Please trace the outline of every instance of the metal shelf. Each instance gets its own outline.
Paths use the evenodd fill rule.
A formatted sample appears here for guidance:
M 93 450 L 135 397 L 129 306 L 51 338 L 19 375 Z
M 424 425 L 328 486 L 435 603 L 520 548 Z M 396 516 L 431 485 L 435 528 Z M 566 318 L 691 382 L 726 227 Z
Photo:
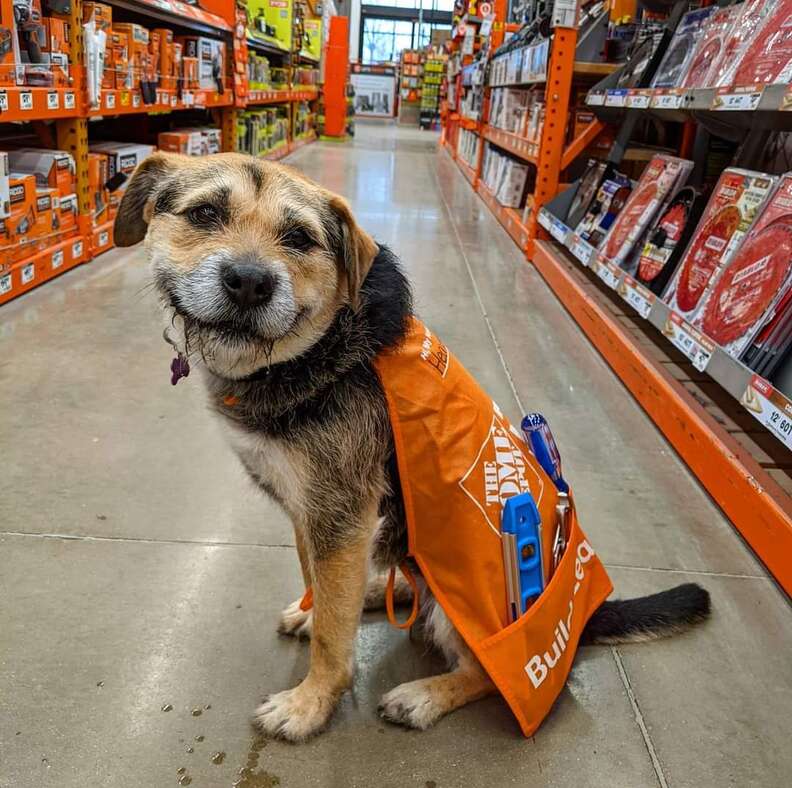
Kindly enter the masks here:
M 282 57 L 289 57 L 290 51 L 278 45 L 271 40 L 263 39 L 248 33 L 246 40 L 248 47 L 264 53 Z
M 538 152 L 538 143 L 533 143 L 526 139 L 516 134 L 494 127 L 487 125 L 483 125 L 482 135 L 485 139 L 509 152 L 516 157 L 533 164 L 536 165 Z
M 107 0 L 109 5 L 139 14 L 151 17 L 177 27 L 186 28 L 215 37 L 230 35 L 232 31 L 231 26 L 221 17 L 206 11 L 197 6 L 176 0 Z
M 667 304 L 637 282 L 619 267 L 602 259 L 595 250 L 549 211 L 543 208 L 539 213 L 538 222 L 585 267 L 589 268 L 610 288 L 620 295 L 633 310 L 656 328 L 693 363 L 699 371 L 704 372 L 741 404 L 744 409 L 763 424 L 788 448 L 792 448 L 792 436 L 780 431 L 774 423 L 769 423 L 763 412 L 756 410 L 750 390 L 758 386 L 775 392 L 774 398 L 783 400 L 783 409 L 792 416 L 792 402 L 769 383 L 673 312 Z

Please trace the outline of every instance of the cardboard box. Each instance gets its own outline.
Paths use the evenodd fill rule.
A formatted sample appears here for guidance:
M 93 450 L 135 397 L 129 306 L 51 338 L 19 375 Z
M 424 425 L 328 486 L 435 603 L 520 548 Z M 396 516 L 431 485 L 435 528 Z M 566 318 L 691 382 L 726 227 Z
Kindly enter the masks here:
M 183 60 L 186 64 L 187 58 L 198 58 L 198 86 L 201 89 L 218 91 L 218 82 L 223 87 L 226 73 L 226 47 L 223 41 L 202 37 L 184 37 L 177 39 L 183 44 L 184 50 Z
M 11 209 L 10 206 L 10 196 L 9 191 L 10 187 L 9 176 L 9 169 L 8 154 L 4 152 L 0 152 L 0 219 L 9 217 Z
M 130 176 L 138 164 L 154 152 L 154 146 L 141 144 L 118 142 L 102 142 L 89 145 L 91 152 L 104 153 L 108 155 L 108 172 L 109 178 L 113 178 L 117 173 L 121 172 Z
M 22 148 L 9 152 L 9 166 L 12 171 L 31 174 L 35 176 L 35 182 L 40 186 L 49 186 L 56 189 L 62 194 L 68 194 L 73 192 L 75 188 L 75 164 L 71 155 L 65 151 L 31 148 Z
M 112 26 L 112 7 L 105 4 L 93 2 L 85 2 L 83 5 L 83 22 L 86 23 L 93 21 L 97 30 L 103 30 L 109 34 Z
M 44 52 L 70 54 L 69 31 L 69 24 L 64 20 L 52 17 L 44 17 L 42 21 L 45 28 L 45 38 L 42 50 Z
M 203 154 L 204 150 L 204 145 L 203 136 L 200 129 L 188 129 L 184 130 L 176 130 L 168 132 L 163 132 L 158 135 L 158 148 L 164 151 L 194 156 L 199 156 Z
M 78 205 L 79 205 L 76 193 L 64 196 L 62 194 L 59 199 L 58 214 L 59 226 L 62 231 L 70 230 L 77 226 Z
M 199 73 L 199 67 L 198 58 L 184 56 L 181 61 L 182 63 L 182 68 L 183 88 L 190 90 L 196 90 L 200 88 Z

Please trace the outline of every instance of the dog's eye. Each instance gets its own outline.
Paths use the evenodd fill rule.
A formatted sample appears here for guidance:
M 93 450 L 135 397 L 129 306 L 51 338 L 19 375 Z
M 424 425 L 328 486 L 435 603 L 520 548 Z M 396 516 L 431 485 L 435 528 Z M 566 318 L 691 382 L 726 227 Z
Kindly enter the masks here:
M 304 230 L 300 228 L 295 228 L 290 230 L 281 237 L 281 242 L 284 246 L 296 251 L 305 252 L 315 245 L 313 238 Z
M 187 212 L 187 216 L 190 222 L 197 226 L 202 226 L 218 224 L 221 219 L 219 212 L 212 204 L 202 204 L 191 208 Z

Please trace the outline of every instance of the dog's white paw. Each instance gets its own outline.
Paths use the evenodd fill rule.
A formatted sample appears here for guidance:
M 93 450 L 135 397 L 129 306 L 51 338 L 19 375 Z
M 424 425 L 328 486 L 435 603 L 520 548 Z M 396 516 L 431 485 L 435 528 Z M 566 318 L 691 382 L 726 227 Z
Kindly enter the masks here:
M 282 611 L 278 627 L 278 632 L 285 635 L 289 635 L 304 639 L 310 639 L 312 635 L 313 621 L 313 609 L 305 611 L 300 608 L 300 604 L 301 600 L 297 600 L 289 605 Z
M 333 712 L 336 702 L 335 696 L 321 695 L 303 683 L 295 688 L 275 694 L 266 699 L 256 710 L 254 719 L 256 724 L 268 735 L 285 739 L 292 742 L 304 741 L 317 733 L 325 726 Z
M 391 722 L 413 728 L 423 730 L 431 726 L 448 711 L 432 691 L 432 685 L 430 681 L 420 679 L 415 681 L 402 684 L 382 696 L 378 709 L 381 716 Z

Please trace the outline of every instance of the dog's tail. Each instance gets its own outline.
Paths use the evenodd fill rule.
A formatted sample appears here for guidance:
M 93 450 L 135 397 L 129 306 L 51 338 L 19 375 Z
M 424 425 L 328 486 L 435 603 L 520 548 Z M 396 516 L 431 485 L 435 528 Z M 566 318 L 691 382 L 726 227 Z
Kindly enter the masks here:
M 679 633 L 708 618 L 710 611 L 710 595 L 706 590 L 694 583 L 687 583 L 652 595 L 634 599 L 607 601 L 600 606 L 587 623 L 581 638 L 582 644 L 615 644 L 648 641 Z

